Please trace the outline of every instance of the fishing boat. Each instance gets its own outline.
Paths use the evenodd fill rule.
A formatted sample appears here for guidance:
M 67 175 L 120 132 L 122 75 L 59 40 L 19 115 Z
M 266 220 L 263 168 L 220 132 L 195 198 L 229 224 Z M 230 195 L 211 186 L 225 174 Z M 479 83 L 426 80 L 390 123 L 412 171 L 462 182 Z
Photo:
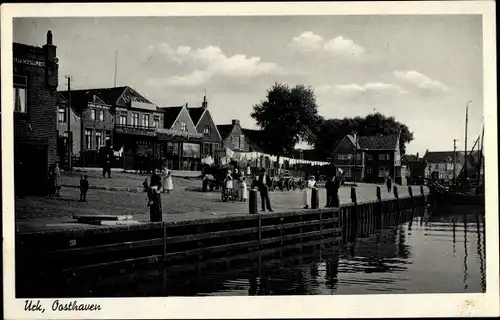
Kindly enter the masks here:
M 483 206 L 485 205 L 483 161 L 484 131 L 484 125 L 481 136 L 475 142 L 470 152 L 467 151 L 467 136 L 468 114 L 468 103 L 466 109 L 465 134 L 465 153 L 464 166 L 458 178 L 454 177 L 455 183 L 449 186 L 445 186 L 438 181 L 438 179 L 432 178 L 427 182 L 430 190 L 429 199 L 430 203 L 435 206 L 439 206 L 444 205 L 448 206 L 463 205 L 474 205 Z M 473 156 L 474 149 L 477 145 L 479 150 L 477 160 Z M 469 171 L 469 163 L 473 169 Z M 481 142 L 479 148 L 479 140 Z

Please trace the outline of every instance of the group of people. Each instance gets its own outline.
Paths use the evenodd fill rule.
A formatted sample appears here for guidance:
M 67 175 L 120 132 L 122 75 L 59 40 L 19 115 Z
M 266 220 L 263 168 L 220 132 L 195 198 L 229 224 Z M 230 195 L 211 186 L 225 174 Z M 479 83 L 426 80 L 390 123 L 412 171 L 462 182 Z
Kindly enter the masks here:
M 245 174 L 241 173 L 236 167 L 234 173 L 230 170 L 228 170 L 226 176 L 224 180 L 224 188 L 221 192 L 232 192 L 233 197 L 236 193 L 238 196 L 238 200 L 245 202 L 248 198 L 248 189 L 247 182 Z
M 143 183 L 144 190 L 147 194 L 147 207 L 149 207 L 151 220 L 153 222 L 157 222 L 162 221 L 162 208 L 161 193 L 169 193 L 173 191 L 173 182 L 171 170 L 170 170 L 165 166 L 160 173 L 160 169 L 155 169 L 152 174 L 150 178 L 149 183 L 147 177 Z
M 60 196 L 61 184 L 61 172 L 58 161 L 56 163 L 51 166 L 50 166 L 47 179 L 48 189 L 48 197 L 59 196 Z
M 157 170 L 163 170 L 162 168 L 164 164 L 165 160 L 157 155 L 152 156 L 144 151 L 143 153 L 137 154 L 135 156 L 134 162 L 135 166 L 135 170 L 140 174 L 146 173 L 153 174 Z

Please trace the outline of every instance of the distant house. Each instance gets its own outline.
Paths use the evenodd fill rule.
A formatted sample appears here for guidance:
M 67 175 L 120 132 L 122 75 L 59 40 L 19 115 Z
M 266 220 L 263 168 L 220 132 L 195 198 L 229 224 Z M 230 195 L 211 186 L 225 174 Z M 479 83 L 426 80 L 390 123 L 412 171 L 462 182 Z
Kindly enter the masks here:
M 425 176 L 426 160 L 420 157 L 418 152 L 416 155 L 403 155 L 401 158 L 401 164 L 406 168 L 405 171 L 408 184 L 423 184 L 422 180 Z
M 203 158 L 209 155 L 213 158 L 216 158 L 217 154 L 217 151 L 221 149 L 223 141 L 220 133 L 218 129 L 208 108 L 208 103 L 206 100 L 205 96 L 201 107 L 191 107 L 187 109 L 192 120 L 195 126 L 198 133 L 203 134 L 203 139 L 202 150 L 201 152 Z
M 232 120 L 232 124 L 217 125 L 217 128 L 220 134 L 222 139 L 223 147 L 237 152 L 250 152 L 250 146 L 246 140 L 246 136 L 240 124 L 240 120 Z
M 434 173 L 439 179 L 443 179 L 449 181 L 453 181 L 454 171 L 457 178 L 461 174 L 465 164 L 465 151 L 427 151 L 424 156 L 426 162 L 425 177 L 430 177 Z M 468 167 L 469 176 L 476 171 L 476 166 L 479 159 L 479 151 L 474 151 L 471 155 L 469 151 L 470 156 L 467 163 Z M 455 163 L 455 171 L 454 168 L 454 161 Z
M 335 167 L 344 170 L 346 179 L 350 180 L 370 182 L 381 182 L 390 176 L 398 183 L 403 183 L 404 172 L 402 172 L 399 142 L 399 134 L 394 135 L 378 136 L 364 136 L 346 135 L 334 151 L 332 162 Z

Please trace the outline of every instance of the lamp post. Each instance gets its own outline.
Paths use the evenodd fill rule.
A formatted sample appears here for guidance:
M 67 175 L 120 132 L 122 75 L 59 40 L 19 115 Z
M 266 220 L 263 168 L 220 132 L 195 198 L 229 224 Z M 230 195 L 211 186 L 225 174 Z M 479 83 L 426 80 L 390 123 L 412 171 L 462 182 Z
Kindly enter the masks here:
M 353 181 L 354 185 L 356 182 L 356 174 L 357 166 L 356 159 L 357 151 L 358 147 L 357 134 L 355 131 L 353 135 L 354 137 L 355 147 L 353 156 L 354 164 Z
M 70 124 L 71 120 L 71 111 L 70 113 L 71 107 L 71 84 L 72 76 L 70 75 L 66 75 L 65 77 L 67 80 L 68 91 L 67 110 L 67 129 L 68 133 L 67 142 L 67 155 L 68 171 L 71 171 L 72 169 L 71 148 L 72 144 L 71 133 Z

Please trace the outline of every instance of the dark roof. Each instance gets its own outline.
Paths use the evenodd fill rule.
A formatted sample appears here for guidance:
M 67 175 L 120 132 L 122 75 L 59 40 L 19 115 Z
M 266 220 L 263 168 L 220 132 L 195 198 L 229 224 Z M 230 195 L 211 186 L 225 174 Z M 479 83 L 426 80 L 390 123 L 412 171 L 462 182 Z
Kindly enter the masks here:
M 396 150 L 399 136 L 397 135 L 387 135 L 383 136 L 358 136 L 358 147 L 362 149 L 371 150 Z M 352 142 L 354 137 L 349 136 Z
M 112 106 L 118 106 L 125 107 L 133 100 L 139 102 L 154 104 L 135 90 L 127 86 L 121 86 L 123 87 L 104 88 L 90 89 L 72 90 L 71 93 L 72 100 L 78 100 L 87 102 L 92 101 L 94 95 L 101 99 L 103 102 Z M 67 100 L 68 96 L 68 91 L 59 91 Z
M 175 121 L 183 108 L 183 106 L 175 106 L 173 107 L 168 107 L 160 108 L 164 115 L 164 120 L 165 128 L 169 129 L 173 126 Z
M 222 139 L 224 140 L 228 137 L 232 130 L 234 126 L 231 124 L 227 124 L 223 125 L 217 125 L 217 128 L 220 134 Z
M 71 104 L 73 109 L 79 114 L 81 114 L 81 111 L 87 107 L 88 102 L 92 102 L 93 100 L 93 94 L 91 93 L 87 90 L 72 90 L 71 93 Z M 68 100 L 68 91 L 59 91 L 60 97 L 62 97 L 66 103 Z
M 429 163 L 440 163 L 453 162 L 453 158 L 454 156 L 453 151 L 447 151 L 429 152 L 429 151 L 424 155 L 424 159 Z M 457 162 L 462 164 L 462 166 L 465 162 L 465 152 L 463 151 L 456 151 Z M 478 161 L 479 151 L 473 151 L 472 154 L 474 161 Z
M 416 155 L 406 154 L 404 155 L 403 155 L 401 160 L 407 162 L 415 162 L 421 160 L 421 158 L 418 158 Z
M 192 120 L 195 125 L 198 123 L 205 109 L 206 108 L 200 107 L 194 107 L 192 108 L 188 108 L 189 113 Z

